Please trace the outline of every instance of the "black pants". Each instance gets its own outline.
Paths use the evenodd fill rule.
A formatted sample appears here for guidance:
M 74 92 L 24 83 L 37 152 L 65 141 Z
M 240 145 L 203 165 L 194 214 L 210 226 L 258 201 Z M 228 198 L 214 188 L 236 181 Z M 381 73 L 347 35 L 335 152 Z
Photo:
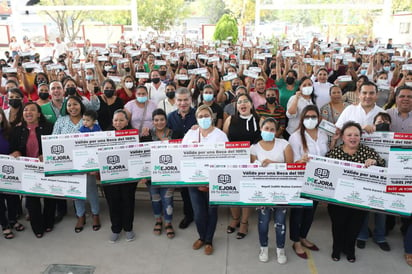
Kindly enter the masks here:
M 14 225 L 17 221 L 17 219 L 19 204 L 21 204 L 19 195 L 2 193 L 0 195 L 0 223 L 3 229 L 6 229 Z
M 194 220 L 194 215 L 191 201 L 188 189 L 187 187 L 183 187 L 185 188 L 181 188 L 181 195 L 183 202 L 183 209 L 184 217 L 190 220 Z
M 41 198 L 39 197 L 26 197 L 26 206 L 29 212 L 30 217 L 30 221 L 32 229 L 35 234 L 43 234 L 45 231 L 45 229 L 53 229 L 54 225 L 55 214 L 56 206 L 57 199 L 47 198 L 43 198 L 44 203 L 42 211 Z
M 125 231 L 132 231 L 133 229 L 134 212 L 135 204 L 135 194 L 137 182 L 133 183 L 129 183 L 108 185 L 104 185 L 103 189 L 105 194 L 106 199 L 108 203 L 110 218 L 112 224 L 111 229 L 113 233 L 120 233 L 122 229 Z
M 301 238 L 306 239 L 312 224 L 314 216 L 318 203 L 317 201 L 313 201 L 313 207 L 291 208 L 290 213 L 289 221 L 290 233 L 290 239 L 294 242 L 299 242 Z
M 366 215 L 366 212 L 361 210 L 332 204 L 328 204 L 328 212 L 331 219 L 332 225 L 333 247 L 333 254 L 339 254 L 342 252 L 351 257 L 355 256 L 355 247 L 356 239 L 359 233 Z
M 58 201 L 57 199 L 57 203 L 56 205 L 57 209 L 57 213 L 55 213 L 59 216 L 63 216 L 67 215 L 67 201 L 63 199 L 59 199 Z

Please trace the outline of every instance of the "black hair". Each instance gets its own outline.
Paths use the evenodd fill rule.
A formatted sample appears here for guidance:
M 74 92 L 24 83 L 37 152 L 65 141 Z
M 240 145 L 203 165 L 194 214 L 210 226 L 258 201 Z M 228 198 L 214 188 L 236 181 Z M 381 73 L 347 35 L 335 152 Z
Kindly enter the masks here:
M 344 123 L 341 129 L 341 135 L 342 137 L 344 133 L 347 128 L 351 127 L 355 127 L 359 130 L 360 134 L 361 137 L 362 133 L 362 128 L 360 124 L 356 122 L 352 121 L 347 121 L 349 122 Z
M 393 123 L 392 122 L 391 116 L 388 113 L 384 112 L 380 112 L 376 114 L 373 120 L 373 123 L 374 125 L 378 117 L 382 117 L 384 119 L 389 121 L 389 123 Z
M 98 115 L 96 111 L 90 109 L 86 110 L 83 114 L 83 116 L 85 116 L 89 117 L 93 120 L 96 121 L 98 117 Z
M 318 117 L 319 120 L 320 116 L 320 113 L 318 107 L 315 105 L 306 105 L 308 106 L 304 107 L 302 111 L 300 116 L 299 127 L 300 136 L 302 141 L 302 145 L 304 152 L 307 152 L 308 148 L 306 138 L 305 131 L 306 129 L 303 122 L 305 118 L 306 113 L 310 111 L 315 111 Z
M 165 111 L 163 109 L 160 108 L 156 109 L 152 112 L 152 121 L 156 115 L 161 115 L 165 117 L 165 118 L 167 122 L 167 115 Z
M 43 114 L 41 110 L 40 104 L 39 106 L 36 102 L 34 102 L 30 101 L 32 102 L 27 102 L 22 108 L 22 112 L 27 106 L 31 105 L 35 105 L 37 109 L 37 111 L 40 115 L 38 120 L 40 125 L 41 124 L 47 123 L 47 120 Z M 27 126 L 27 124 L 25 120 L 23 118 L 21 121 L 22 125 Z

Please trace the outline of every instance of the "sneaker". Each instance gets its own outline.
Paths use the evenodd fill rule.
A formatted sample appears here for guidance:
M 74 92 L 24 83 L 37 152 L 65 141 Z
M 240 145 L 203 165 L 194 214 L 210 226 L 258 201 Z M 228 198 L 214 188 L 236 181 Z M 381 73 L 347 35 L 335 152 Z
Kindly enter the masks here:
M 260 248 L 259 261 L 262 262 L 268 262 L 269 259 L 268 254 L 268 247 L 262 247 Z
M 119 233 L 112 233 L 109 240 L 110 243 L 114 243 L 119 239 L 120 235 Z
M 126 240 L 127 242 L 131 242 L 131 241 L 135 240 L 135 233 L 132 231 L 129 231 L 125 232 L 126 236 Z
M 285 254 L 285 249 L 283 248 L 277 248 L 277 262 L 280 264 L 285 264 L 287 262 L 287 258 Z

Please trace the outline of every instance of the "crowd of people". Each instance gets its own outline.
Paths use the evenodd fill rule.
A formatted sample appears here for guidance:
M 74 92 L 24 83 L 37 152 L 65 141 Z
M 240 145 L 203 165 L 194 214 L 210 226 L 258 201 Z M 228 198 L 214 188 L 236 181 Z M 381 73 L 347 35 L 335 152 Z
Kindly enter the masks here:
M 251 145 L 251 161 L 265 167 L 273 163 L 307 163 L 309 154 L 362 163 L 367 167 L 372 165 L 385 166 L 385 162 L 377 152 L 360 142 L 362 132 L 388 131 L 412 133 L 412 50 L 405 45 L 397 45 L 351 40 L 346 44 L 337 42 L 325 43 L 316 38 L 305 44 L 300 41 L 279 43 L 277 48 L 265 43 L 255 44 L 243 42 L 233 45 L 227 40 L 217 46 L 192 43 L 186 45 L 165 39 L 135 42 L 122 40 L 105 48 L 95 47 L 88 41 L 83 48 L 68 48 L 58 37 L 53 48 L 49 42 L 46 57 L 36 54 L 34 46 L 22 48 L 13 36 L 5 59 L 0 59 L 1 72 L 0 97 L 0 148 L 2 154 L 42 158 L 41 135 L 128 129 L 138 129 L 141 142 L 182 139 L 182 143 L 212 143 L 232 141 L 249 141 Z M 275 222 L 277 261 L 281 264 L 288 262 L 285 250 L 286 218 L 289 211 L 289 233 L 294 252 L 301 258 L 307 259 L 305 248 L 314 251 L 320 250 L 308 237 L 318 202 L 314 201 L 312 208 L 258 207 L 258 226 L 260 249 L 258 260 L 268 262 L 268 227 L 273 212 Z M 355 247 L 364 249 L 368 235 L 368 211 L 329 203 L 328 212 L 330 216 L 333 239 L 332 259 L 339 262 L 342 252 L 349 262 L 356 262 Z M 205 255 L 213 254 L 213 241 L 218 215 L 216 207 L 209 206 L 209 195 L 207 187 L 188 187 L 180 189 L 183 202 L 184 217 L 178 227 L 185 230 L 194 220 L 199 236 L 192 246 L 196 250 L 204 247 Z M 135 239 L 133 228 L 136 186 L 138 182 L 102 186 L 109 209 L 112 233 L 109 238 L 112 243 L 117 242 L 123 229 L 128 242 Z M 27 218 L 36 237 L 40 238 L 54 229 L 54 225 L 67 214 L 67 201 L 50 198 L 26 197 Z M 154 218 L 153 234 L 160 235 L 164 229 L 169 239 L 175 236 L 173 225 L 173 197 L 175 189 L 168 187 L 153 188 L 149 179 L 138 183 L 146 184 L 150 192 Z M 20 232 L 26 228 L 17 220 L 24 213 L 20 196 L 2 192 L 0 196 L 0 219 L 5 239 L 14 238 L 13 229 Z M 239 241 L 247 236 L 252 208 L 230 207 L 231 220 L 227 227 L 227 234 L 235 233 Z M 395 217 L 376 212 L 373 239 L 382 250 L 387 251 L 391 249 L 384 236 L 395 226 Z M 91 204 L 93 230 L 98 231 L 101 227 L 99 216 L 98 174 L 91 173 L 87 175 L 87 201 Z M 412 227 L 410 218 L 401 220 L 406 263 L 412 267 Z M 86 222 L 85 201 L 75 200 L 77 221 L 73 230 L 80 234 Z M 318 126 L 323 118 L 338 127 L 334 136 L 329 136 Z

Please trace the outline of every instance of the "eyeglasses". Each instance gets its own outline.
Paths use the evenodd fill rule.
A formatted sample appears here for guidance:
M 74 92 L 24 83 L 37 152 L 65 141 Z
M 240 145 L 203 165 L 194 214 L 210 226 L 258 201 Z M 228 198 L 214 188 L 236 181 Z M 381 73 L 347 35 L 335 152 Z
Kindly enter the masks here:
M 237 103 L 239 105 L 244 103 L 245 104 L 250 103 L 250 100 L 246 99 L 242 100 L 238 100 Z
M 307 115 L 309 116 L 304 116 L 304 119 L 318 119 L 318 116 L 314 115 L 311 116 Z

